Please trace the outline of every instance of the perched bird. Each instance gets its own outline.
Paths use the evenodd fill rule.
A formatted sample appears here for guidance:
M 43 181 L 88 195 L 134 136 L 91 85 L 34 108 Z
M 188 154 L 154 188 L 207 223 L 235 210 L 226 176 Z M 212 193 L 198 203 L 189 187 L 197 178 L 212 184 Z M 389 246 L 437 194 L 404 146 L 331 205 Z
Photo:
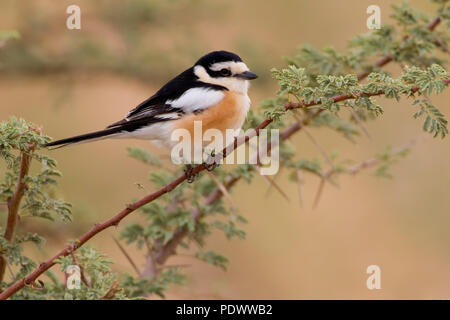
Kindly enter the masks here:
M 225 133 L 226 129 L 239 130 L 243 124 L 250 106 L 250 101 L 248 94 L 249 80 L 256 79 L 257 75 L 251 71 L 238 55 L 225 51 L 213 51 L 200 58 L 194 65 L 168 82 L 152 96 L 138 105 L 127 114 L 124 119 L 109 125 L 106 129 L 51 142 L 46 146 L 66 146 L 72 144 L 111 138 L 131 138 L 151 140 L 167 147 L 171 147 L 174 143 L 171 139 L 172 132 L 177 129 L 185 129 L 192 133 L 194 129 L 194 121 L 201 121 L 203 131 L 213 128 Z

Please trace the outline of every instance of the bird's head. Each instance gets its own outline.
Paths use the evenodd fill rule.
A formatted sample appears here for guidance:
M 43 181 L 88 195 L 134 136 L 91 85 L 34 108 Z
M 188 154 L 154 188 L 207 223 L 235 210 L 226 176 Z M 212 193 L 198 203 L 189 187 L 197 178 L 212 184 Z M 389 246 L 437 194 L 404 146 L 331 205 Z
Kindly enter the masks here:
M 256 74 L 250 71 L 246 64 L 242 60 L 239 56 L 233 53 L 225 51 L 213 51 L 200 58 L 194 65 L 194 73 L 202 82 L 220 85 L 227 88 L 228 90 L 243 93 L 247 93 L 248 85 L 248 80 L 252 80 L 257 78 Z

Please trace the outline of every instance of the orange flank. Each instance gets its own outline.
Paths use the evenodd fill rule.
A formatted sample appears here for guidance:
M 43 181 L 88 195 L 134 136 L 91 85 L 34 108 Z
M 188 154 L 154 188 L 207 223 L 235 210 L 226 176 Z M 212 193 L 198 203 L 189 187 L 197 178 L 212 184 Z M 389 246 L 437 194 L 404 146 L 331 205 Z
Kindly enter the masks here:
M 249 100 L 247 96 L 239 93 L 226 91 L 223 99 L 216 105 L 205 110 L 198 114 L 193 114 L 182 118 L 182 120 L 175 120 L 173 129 L 185 129 L 190 132 L 191 137 L 194 137 L 194 121 L 201 121 L 202 127 L 202 131 L 204 132 L 209 129 L 219 129 L 225 137 L 226 129 L 239 129 L 245 120 L 249 106 Z

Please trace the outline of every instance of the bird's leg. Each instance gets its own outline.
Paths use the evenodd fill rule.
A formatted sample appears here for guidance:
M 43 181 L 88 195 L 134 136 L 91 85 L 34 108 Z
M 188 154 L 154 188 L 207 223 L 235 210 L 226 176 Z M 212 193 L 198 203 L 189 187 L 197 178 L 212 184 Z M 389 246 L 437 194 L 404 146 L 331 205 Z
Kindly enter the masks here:
M 215 155 L 215 151 L 212 151 L 210 155 L 208 157 L 205 163 L 205 169 L 208 171 L 212 171 L 220 165 L 220 162 L 222 158 L 220 153 L 217 155 Z
M 193 166 L 190 164 L 186 164 L 184 171 L 186 178 L 187 182 L 189 183 L 193 183 L 195 179 L 198 175 L 199 174 L 194 174 L 192 173 L 193 169 Z

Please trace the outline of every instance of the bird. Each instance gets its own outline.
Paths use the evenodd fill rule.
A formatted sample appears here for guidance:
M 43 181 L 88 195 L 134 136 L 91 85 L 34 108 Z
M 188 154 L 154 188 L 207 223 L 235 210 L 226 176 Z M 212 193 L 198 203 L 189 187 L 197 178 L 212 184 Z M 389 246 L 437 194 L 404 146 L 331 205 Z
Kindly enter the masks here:
M 210 129 L 216 129 L 223 133 L 228 129 L 238 131 L 243 125 L 250 107 L 251 102 L 248 95 L 249 81 L 258 78 L 256 74 L 252 72 L 237 54 L 224 50 L 209 52 L 196 61 L 194 65 L 170 80 L 153 95 L 139 104 L 126 114 L 124 118 L 109 125 L 105 129 L 50 142 L 45 145 L 49 147 L 62 147 L 85 142 L 89 142 L 111 138 L 129 138 L 150 140 L 158 145 L 169 148 L 173 147 L 175 142 L 171 138 L 172 133 L 178 129 L 183 129 L 193 134 L 195 121 L 201 123 L 203 131 Z

